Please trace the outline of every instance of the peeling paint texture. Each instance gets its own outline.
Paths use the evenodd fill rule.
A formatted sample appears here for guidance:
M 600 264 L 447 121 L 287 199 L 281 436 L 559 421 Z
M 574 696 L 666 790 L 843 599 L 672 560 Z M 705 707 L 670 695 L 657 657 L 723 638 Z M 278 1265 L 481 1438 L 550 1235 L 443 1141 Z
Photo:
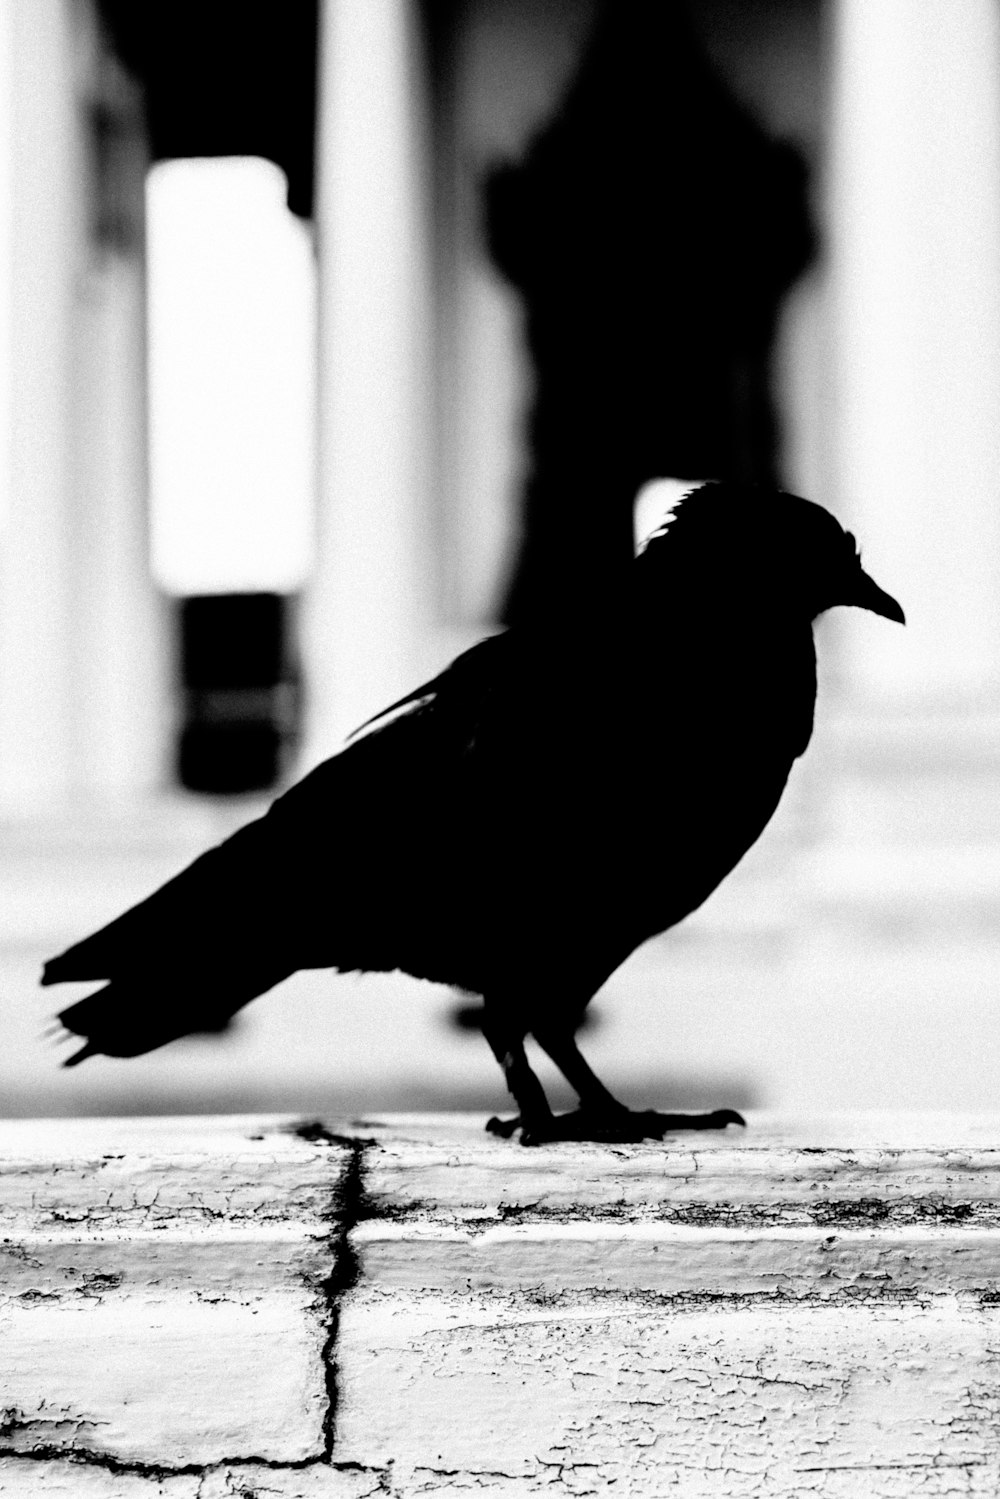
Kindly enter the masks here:
M 1000 1116 L 851 1116 L 805 1120 L 759 1116 L 747 1128 L 626 1147 L 566 1144 L 533 1151 L 484 1135 L 480 1117 L 401 1116 L 347 1121 L 240 1118 L 10 1122 L 0 1125 L 0 1496 L 118 1499 L 364 1499 L 370 1495 L 640 1495 L 719 1499 L 759 1496 L 992 1496 L 1000 1492 Z

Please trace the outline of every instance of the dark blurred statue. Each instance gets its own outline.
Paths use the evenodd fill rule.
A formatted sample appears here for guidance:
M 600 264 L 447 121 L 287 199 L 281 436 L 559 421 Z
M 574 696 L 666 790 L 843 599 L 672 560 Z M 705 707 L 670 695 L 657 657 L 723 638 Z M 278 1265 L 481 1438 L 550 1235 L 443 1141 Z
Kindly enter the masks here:
M 665 475 L 776 483 L 776 423 L 769 390 L 769 355 L 781 299 L 808 262 L 813 248 L 804 162 L 790 145 L 773 142 L 713 73 L 680 5 L 667 0 L 604 3 L 580 69 L 559 115 L 537 138 L 522 165 L 501 167 L 486 184 L 488 238 L 495 263 L 524 296 L 537 391 L 530 419 L 531 469 L 524 506 L 524 539 L 504 612 L 508 623 L 542 613 L 566 619 L 600 588 L 609 564 L 632 555 L 632 500 L 643 481 Z

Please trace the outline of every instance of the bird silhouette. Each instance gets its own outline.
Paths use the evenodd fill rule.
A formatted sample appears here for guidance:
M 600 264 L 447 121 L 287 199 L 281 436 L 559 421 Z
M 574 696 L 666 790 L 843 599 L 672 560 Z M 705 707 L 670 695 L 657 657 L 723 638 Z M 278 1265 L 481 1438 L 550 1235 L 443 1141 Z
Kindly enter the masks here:
M 42 983 L 103 979 L 107 986 L 63 1010 L 58 1020 L 86 1042 L 66 1066 L 95 1053 L 131 1057 L 193 1032 L 223 1028 L 238 1009 L 298 969 L 400 971 L 482 995 L 485 1033 L 519 1111 L 486 1127 L 533 1144 L 558 1139 L 633 1140 L 744 1121 L 729 1108 L 696 1115 L 629 1111 L 597 1079 L 575 1044 L 575 1033 L 591 996 L 636 947 L 698 908 L 761 834 L 812 731 L 816 684 L 812 620 L 834 605 L 854 605 L 903 624 L 903 609 L 863 571 L 854 538 L 820 505 L 770 489 L 711 482 L 689 493 L 636 559 L 613 576 L 582 618 L 491 636 L 457 658 L 445 671 L 362 726 L 341 750 L 274 802 L 269 811 L 193 863 L 147 899 L 45 965 Z M 555 1116 L 524 1052 L 530 1033 L 579 1095 L 579 1109 Z

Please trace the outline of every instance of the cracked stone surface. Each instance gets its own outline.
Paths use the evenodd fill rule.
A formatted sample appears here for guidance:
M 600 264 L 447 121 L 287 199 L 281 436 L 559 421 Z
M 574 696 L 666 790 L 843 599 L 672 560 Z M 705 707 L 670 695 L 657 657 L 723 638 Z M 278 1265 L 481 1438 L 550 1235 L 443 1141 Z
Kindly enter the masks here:
M 339 1415 L 339 1451 L 389 1462 L 404 1492 L 446 1492 L 460 1473 L 467 1484 L 506 1481 L 513 1492 L 550 1492 L 553 1478 L 566 1493 L 682 1493 L 693 1498 L 836 1493 L 852 1472 L 858 1497 L 891 1493 L 990 1493 L 1000 1487 L 1000 1315 L 948 1298 L 930 1305 L 763 1305 L 759 1302 L 641 1306 L 624 1297 L 541 1308 L 529 1298 L 380 1295 L 356 1291 L 341 1323 L 341 1356 L 351 1373 Z M 903 1469 L 911 1470 L 911 1489 L 893 1487 Z
M 32 1458 L 63 1453 L 169 1470 L 257 1456 L 285 1463 L 321 1458 L 328 1445 L 329 1379 L 326 1355 L 330 1332 L 328 1281 L 336 1275 L 339 1202 L 350 1156 L 350 1147 L 302 1140 L 282 1124 L 263 1127 L 243 1121 L 87 1121 L 47 1125 L 5 1124 L 0 1136 L 0 1453 Z
M 365 1162 L 365 1190 L 377 1218 L 450 1222 L 661 1220 L 717 1225 L 722 1223 L 935 1222 L 969 1218 L 1000 1224 L 1000 1116 L 945 1113 L 890 1113 L 797 1117 L 754 1114 L 751 1129 L 673 1136 L 663 1143 L 636 1146 L 560 1145 L 526 1152 L 517 1144 L 497 1139 L 484 1149 L 479 1121 L 469 1116 L 404 1115 L 356 1120 L 357 1132 L 374 1137 Z
M 15 1499 L 104 1499 L 234 1499 L 370 1499 L 390 1493 L 387 1471 L 319 1463 L 291 1469 L 258 1464 L 225 1464 L 190 1473 L 153 1475 L 81 1464 L 70 1459 L 30 1462 L 0 1459 L 0 1494 Z
M 328 1122 L 264 1119 L 93 1120 L 0 1124 L 0 1495 L 189 1499 L 351 1499 L 428 1494 L 683 1495 L 688 1499 L 816 1495 L 828 1499 L 1000 1493 L 1000 1117 L 886 1116 L 801 1120 L 751 1117 L 749 1129 L 617 1148 L 569 1144 L 531 1151 L 484 1135 L 481 1118 L 419 1116 Z

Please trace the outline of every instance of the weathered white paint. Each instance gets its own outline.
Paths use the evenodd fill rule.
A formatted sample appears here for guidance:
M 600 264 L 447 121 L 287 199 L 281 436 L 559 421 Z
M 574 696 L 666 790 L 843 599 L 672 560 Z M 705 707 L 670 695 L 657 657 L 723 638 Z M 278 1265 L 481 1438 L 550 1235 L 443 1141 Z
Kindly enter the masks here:
M 0 1125 L 0 1495 L 194 1499 L 273 1495 L 312 1499 L 433 1493 L 686 1495 L 692 1498 L 995 1495 L 1000 1476 L 1000 1116 L 848 1116 L 797 1120 L 759 1115 L 748 1128 L 627 1147 L 565 1145 L 530 1151 L 485 1135 L 481 1116 L 361 1118 L 296 1135 L 292 1119 L 94 1120 Z
M 0 1252 L 3 1335 L 0 1341 L 0 1448 L 9 1453 L 77 1451 L 119 1462 L 176 1468 L 260 1455 L 291 1463 L 322 1457 L 327 1399 L 324 1356 L 329 1321 L 322 1283 L 331 1270 L 331 1209 L 347 1151 L 333 1147 L 318 1148 L 280 1128 L 183 1120 L 155 1123 L 118 1120 L 4 1126 L 0 1170 Z
M 772 1308 L 750 1305 L 637 1306 L 630 1300 L 495 1305 L 472 1295 L 410 1302 L 377 1300 L 368 1291 L 342 1325 L 342 1356 L 351 1360 L 357 1393 L 341 1412 L 341 1451 L 393 1464 L 400 1493 L 448 1492 L 457 1480 L 492 1493 L 682 1493 L 686 1499 L 742 1499 L 749 1495 L 990 1493 L 1000 1479 L 997 1437 L 998 1313 L 965 1308 L 952 1298 L 928 1307 L 901 1305 Z
M 185 1474 L 145 1474 L 83 1466 L 73 1461 L 26 1462 L 0 1459 L 0 1494 L 13 1499 L 242 1499 L 371 1499 L 392 1494 L 383 1470 L 365 1470 L 352 1466 L 320 1465 L 283 1469 L 261 1464 L 224 1464 Z
M 457 1285 L 514 1296 L 558 1288 L 558 1295 L 632 1294 L 662 1298 L 768 1296 L 821 1301 L 842 1299 L 846 1294 L 907 1296 L 940 1291 L 944 1278 L 951 1288 L 991 1294 L 1000 1276 L 1000 1228 L 956 1229 L 940 1227 L 841 1228 L 839 1215 L 834 1222 L 784 1228 L 699 1226 L 623 1222 L 618 1224 L 534 1224 L 473 1234 L 407 1223 L 364 1225 L 355 1231 L 354 1244 L 361 1257 L 362 1279 L 389 1292 L 430 1291 L 445 1293 Z
M 939 1113 L 854 1114 L 801 1117 L 755 1113 L 753 1129 L 676 1136 L 667 1147 L 560 1146 L 526 1152 L 510 1142 L 492 1141 L 485 1150 L 472 1117 L 401 1115 L 369 1127 L 376 1142 L 366 1158 L 365 1185 L 377 1219 L 448 1222 L 474 1220 L 486 1226 L 531 1218 L 553 1221 L 690 1221 L 697 1212 L 705 1223 L 726 1224 L 749 1218 L 759 1224 L 826 1223 L 852 1203 L 887 1213 L 892 1222 L 933 1219 L 935 1203 L 975 1204 L 980 1212 L 1000 1208 L 1000 1116 Z

